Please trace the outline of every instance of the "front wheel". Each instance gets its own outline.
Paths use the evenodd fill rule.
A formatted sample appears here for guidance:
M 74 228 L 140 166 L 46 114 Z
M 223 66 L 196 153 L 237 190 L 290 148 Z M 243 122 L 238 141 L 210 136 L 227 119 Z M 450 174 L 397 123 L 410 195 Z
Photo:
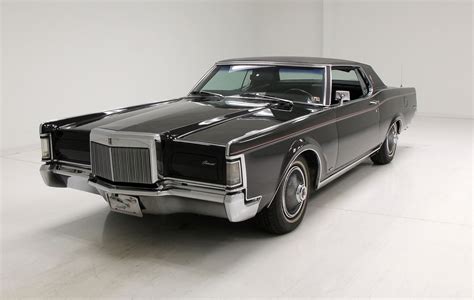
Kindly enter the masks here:
M 310 181 L 307 163 L 303 158 L 299 158 L 293 162 L 288 170 L 279 189 L 275 198 L 270 207 L 264 209 L 257 217 L 258 222 L 265 230 L 275 234 L 284 234 L 292 231 L 298 227 L 302 220 L 306 211 L 307 201 L 309 194 Z
M 373 163 L 378 165 L 382 165 L 390 163 L 393 159 L 396 151 L 398 139 L 398 134 L 397 123 L 393 123 L 390 127 L 386 137 L 380 149 L 376 153 L 371 156 Z

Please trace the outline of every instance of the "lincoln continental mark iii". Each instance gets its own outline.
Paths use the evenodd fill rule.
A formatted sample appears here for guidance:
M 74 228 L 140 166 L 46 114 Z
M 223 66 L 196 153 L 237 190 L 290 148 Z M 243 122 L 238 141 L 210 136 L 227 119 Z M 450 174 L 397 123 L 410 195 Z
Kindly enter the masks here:
M 387 87 L 369 65 L 345 60 L 304 57 L 258 57 L 218 61 L 185 97 L 48 122 L 40 125 L 43 164 L 40 171 L 45 183 L 53 187 L 69 187 L 101 195 L 106 200 L 112 211 L 138 216 L 154 214 L 192 213 L 226 218 L 233 223 L 255 218 L 268 231 L 280 234 L 292 231 L 301 223 L 311 194 L 368 158 L 378 165 L 390 163 L 395 156 L 399 134 L 411 121 L 417 109 L 415 88 Z

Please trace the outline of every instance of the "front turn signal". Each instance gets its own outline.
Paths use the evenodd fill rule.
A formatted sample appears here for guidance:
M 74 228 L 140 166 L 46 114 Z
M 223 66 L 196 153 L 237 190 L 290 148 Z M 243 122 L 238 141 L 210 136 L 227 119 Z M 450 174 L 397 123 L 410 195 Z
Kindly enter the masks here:
M 226 165 L 226 182 L 228 187 L 234 187 L 238 186 L 242 184 L 242 175 L 241 164 L 240 160 L 235 160 L 237 161 L 228 161 Z
M 41 143 L 42 159 L 43 161 L 52 159 L 51 158 L 50 136 L 49 134 L 45 134 L 40 137 Z

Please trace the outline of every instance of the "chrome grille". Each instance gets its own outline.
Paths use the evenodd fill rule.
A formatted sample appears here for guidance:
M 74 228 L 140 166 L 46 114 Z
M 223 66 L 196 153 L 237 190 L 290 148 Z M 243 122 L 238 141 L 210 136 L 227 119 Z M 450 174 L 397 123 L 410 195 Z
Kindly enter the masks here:
M 152 184 L 152 176 L 150 160 L 150 152 L 148 148 L 116 147 L 112 147 L 92 142 L 91 145 L 91 152 L 92 172 L 97 176 L 116 182 Z
M 109 147 L 97 143 L 91 142 L 91 159 L 92 173 L 96 175 L 107 179 L 112 180 L 112 171 Z
M 148 183 L 152 183 L 151 176 L 151 170 L 149 150 L 145 148 L 111 148 L 113 172 L 114 181 L 121 182 Z

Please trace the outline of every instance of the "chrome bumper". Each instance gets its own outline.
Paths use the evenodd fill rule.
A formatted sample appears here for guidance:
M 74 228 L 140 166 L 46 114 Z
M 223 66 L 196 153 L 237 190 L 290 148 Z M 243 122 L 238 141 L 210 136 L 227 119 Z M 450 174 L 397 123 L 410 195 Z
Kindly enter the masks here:
M 222 188 L 197 186 L 182 183 L 176 180 L 165 180 L 157 188 L 151 189 L 137 189 L 130 187 L 123 187 L 90 180 L 90 170 L 76 167 L 61 165 L 52 164 L 40 166 L 40 172 L 46 185 L 54 187 L 67 187 L 101 195 L 105 200 L 107 194 L 120 194 L 138 197 L 143 206 L 142 211 L 145 214 L 162 214 L 185 213 L 193 213 L 218 217 L 225 218 L 232 222 L 239 222 L 252 218 L 257 214 L 260 201 L 260 197 L 247 203 L 245 193 L 243 190 L 231 193 Z

